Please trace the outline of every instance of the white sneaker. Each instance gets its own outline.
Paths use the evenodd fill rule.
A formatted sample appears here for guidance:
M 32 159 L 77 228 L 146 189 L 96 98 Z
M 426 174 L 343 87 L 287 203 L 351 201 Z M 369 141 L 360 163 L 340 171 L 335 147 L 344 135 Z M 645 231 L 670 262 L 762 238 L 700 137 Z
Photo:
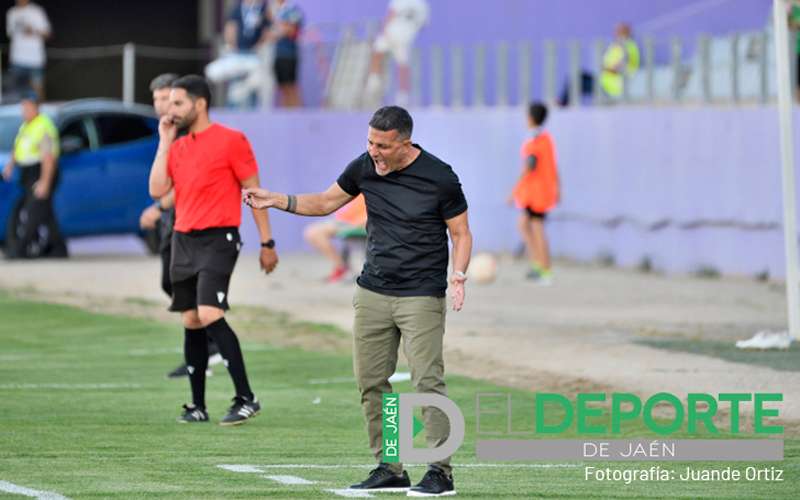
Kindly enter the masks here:
M 787 332 L 778 332 L 760 331 L 751 338 L 746 340 L 741 340 L 736 342 L 736 347 L 742 349 L 755 349 L 759 350 L 774 349 L 788 349 L 793 341 L 793 337 Z

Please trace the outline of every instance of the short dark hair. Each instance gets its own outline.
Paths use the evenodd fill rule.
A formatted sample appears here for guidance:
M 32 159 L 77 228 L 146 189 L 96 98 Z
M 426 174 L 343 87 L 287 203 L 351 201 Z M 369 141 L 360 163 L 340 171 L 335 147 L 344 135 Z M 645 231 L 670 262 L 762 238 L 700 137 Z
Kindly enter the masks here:
M 204 98 L 210 108 L 211 103 L 211 93 L 210 86 L 206 79 L 199 75 L 189 74 L 181 77 L 172 82 L 172 88 L 177 88 L 185 90 L 190 97 L 194 100 L 200 98 Z
M 546 120 L 548 113 L 548 109 L 546 105 L 541 102 L 535 101 L 537 102 L 533 102 L 529 105 L 528 112 L 529 116 L 535 125 L 539 126 L 543 125 Z
M 401 107 L 397 106 L 386 106 L 376 110 L 368 125 L 373 128 L 384 132 L 394 130 L 398 130 L 398 136 L 404 139 L 410 138 L 413 131 L 413 121 L 408 111 Z
M 165 73 L 157 76 L 150 82 L 149 89 L 152 92 L 163 89 L 172 87 L 173 82 L 179 78 L 179 75 L 172 73 Z

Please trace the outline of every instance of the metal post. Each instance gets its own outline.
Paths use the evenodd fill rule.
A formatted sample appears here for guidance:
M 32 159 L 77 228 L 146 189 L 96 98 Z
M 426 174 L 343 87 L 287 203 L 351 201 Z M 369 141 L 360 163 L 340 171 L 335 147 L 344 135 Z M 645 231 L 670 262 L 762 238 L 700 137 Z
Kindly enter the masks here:
M 765 30 L 760 35 L 760 55 L 759 59 L 760 81 L 760 101 L 762 104 L 766 104 L 768 100 L 769 89 L 768 88 L 768 46 L 769 40 L 767 31 Z M 777 47 L 778 43 L 775 44 Z
M 603 70 L 603 61 L 606 42 L 603 40 L 596 40 L 594 43 L 594 63 L 595 75 L 593 87 L 593 103 L 596 105 L 600 105 L 605 104 L 605 97 L 602 90 L 601 81 Z
M 442 47 L 434 44 L 431 48 L 431 106 L 443 106 L 443 70 L 444 60 Z
M 672 68 L 673 72 L 672 93 L 672 97 L 675 102 L 679 102 L 682 84 L 682 80 L 683 76 L 682 71 L 682 62 L 681 58 L 682 54 L 682 45 L 680 39 L 674 38 L 671 43 Z
M 486 65 L 486 48 L 483 43 L 476 45 L 475 50 L 474 84 L 472 106 L 483 106 L 485 103 L 485 87 Z
M 123 100 L 126 103 L 133 103 L 135 100 L 135 45 L 130 42 L 124 45 L 123 52 L 123 90 L 122 88 Z
M 731 74 L 731 91 L 732 101 L 737 104 L 740 100 L 740 94 L 739 71 L 740 64 L 739 59 L 739 52 L 740 38 L 739 34 L 734 34 L 731 39 L 731 68 L 730 66 Z
M 451 107 L 460 107 L 464 105 L 464 89 L 463 80 L 464 76 L 463 61 L 463 47 L 456 45 L 451 48 L 451 84 L 452 88 L 451 97 Z
M 707 103 L 711 102 L 711 85 L 710 70 L 711 66 L 710 53 L 710 38 L 706 35 L 701 35 L 698 40 L 698 44 L 700 56 L 701 97 L 703 102 Z
M 508 105 L 509 101 L 508 96 L 508 74 L 509 66 L 508 62 L 509 54 L 509 45 L 505 42 L 499 42 L 497 49 L 497 77 L 495 93 L 496 94 L 495 105 L 504 106 Z
M 569 49 L 569 63 L 570 85 L 569 91 L 570 95 L 570 105 L 573 107 L 580 107 L 582 99 L 581 86 L 582 88 L 580 65 L 581 54 L 580 51 L 580 43 L 577 41 L 571 41 Z
M 650 36 L 644 39 L 645 57 L 646 94 L 649 102 L 652 103 L 655 99 L 654 70 L 655 72 L 655 43 L 653 37 Z
M 554 42 L 550 40 L 544 42 L 544 65 L 544 101 L 550 103 L 555 102 L 556 98 L 556 47 Z
M 774 27 L 777 74 L 778 100 L 782 170 L 783 209 L 786 268 L 786 293 L 787 297 L 789 332 L 796 339 L 800 338 L 800 297 L 798 265 L 798 242 L 795 199 L 795 187 L 792 110 L 792 91 L 789 72 L 789 63 L 788 30 L 786 18 L 787 3 L 783 0 L 773 0 L 773 23 Z
M 409 97 L 409 103 L 413 106 L 422 106 L 422 53 L 420 47 L 414 48 L 412 53 L 411 76 L 411 94 Z
M 525 105 L 531 101 L 531 94 L 530 90 L 531 80 L 531 45 L 527 42 L 522 42 L 519 46 L 519 77 L 518 104 Z

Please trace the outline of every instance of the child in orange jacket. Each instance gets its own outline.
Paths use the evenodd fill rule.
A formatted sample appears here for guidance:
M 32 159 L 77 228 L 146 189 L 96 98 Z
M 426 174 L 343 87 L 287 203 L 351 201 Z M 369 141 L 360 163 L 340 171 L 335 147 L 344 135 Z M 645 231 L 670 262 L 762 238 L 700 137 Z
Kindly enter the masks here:
M 542 128 L 547 118 L 547 108 L 543 103 L 535 102 L 528 107 L 528 120 L 533 136 L 524 142 L 521 149 L 522 163 L 522 173 L 512 193 L 511 198 L 516 206 L 522 210 L 519 220 L 518 226 L 526 247 L 531 263 L 531 268 L 526 277 L 543 285 L 550 285 L 552 281 L 551 265 L 548 244 L 544 228 L 544 222 L 548 214 L 558 203 L 560 196 L 560 189 L 554 141 L 549 133 Z

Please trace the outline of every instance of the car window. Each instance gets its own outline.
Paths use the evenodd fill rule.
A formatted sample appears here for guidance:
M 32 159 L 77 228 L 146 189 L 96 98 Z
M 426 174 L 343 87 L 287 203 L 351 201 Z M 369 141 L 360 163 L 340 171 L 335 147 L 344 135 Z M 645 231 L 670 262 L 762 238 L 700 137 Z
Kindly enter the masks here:
M 85 122 L 81 119 L 77 119 L 70 122 L 67 122 L 60 132 L 60 136 L 61 146 L 64 153 L 70 153 L 79 151 L 88 148 L 90 143 L 88 134 L 86 129 Z
M 154 135 L 156 131 L 156 127 L 155 120 L 133 115 L 119 114 L 109 114 L 105 115 L 99 115 L 95 117 L 102 145 L 109 145 L 125 143 L 149 137 Z
M 11 151 L 13 148 L 14 142 L 20 126 L 22 122 L 22 118 L 19 116 L 4 116 L 0 118 L 0 151 Z

